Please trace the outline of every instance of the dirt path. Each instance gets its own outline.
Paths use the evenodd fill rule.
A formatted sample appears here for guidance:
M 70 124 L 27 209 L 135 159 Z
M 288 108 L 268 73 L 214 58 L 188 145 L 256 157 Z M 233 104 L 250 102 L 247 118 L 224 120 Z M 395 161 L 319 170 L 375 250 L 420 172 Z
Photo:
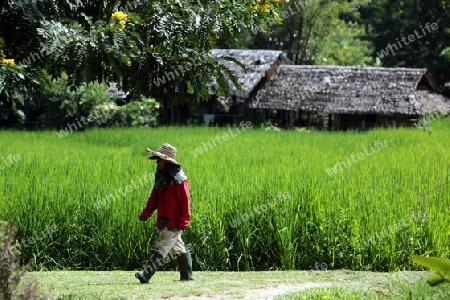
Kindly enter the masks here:
M 380 292 L 386 295 L 396 296 L 403 295 L 407 298 L 412 293 L 419 295 L 417 299 L 430 299 L 439 292 L 443 295 L 432 299 L 449 299 L 450 289 L 437 290 L 427 286 L 426 281 L 432 272 L 407 271 L 384 273 L 341 270 L 325 271 L 272 271 L 244 272 L 200 271 L 195 273 L 195 280 L 191 282 L 179 282 L 179 272 L 173 271 L 162 271 L 147 285 L 142 285 L 137 282 L 132 271 L 55 271 L 27 272 L 20 284 L 37 280 L 42 291 L 56 297 L 67 296 L 76 296 L 82 299 L 131 299 L 209 300 L 216 299 L 273 299 L 277 297 L 308 290 L 313 294 L 319 289 L 340 287 L 349 294 L 365 296 L 369 290 L 375 295 Z M 333 295 L 335 291 L 329 291 L 324 294 Z M 422 287 L 414 289 L 418 282 Z
M 237 294 L 233 295 L 225 295 L 203 296 L 177 297 L 167 298 L 170 300 L 200 300 L 223 299 L 238 299 L 259 300 L 264 299 L 266 300 L 273 299 L 277 296 L 313 288 L 324 288 L 329 287 L 334 285 L 330 282 L 323 282 L 319 283 L 315 282 L 306 282 L 301 284 L 278 284 L 280 285 L 265 288 L 255 289 L 248 290 L 245 295 L 241 295 Z
M 277 296 L 281 295 L 295 292 L 305 290 L 312 288 L 320 288 L 329 287 L 333 285 L 331 282 L 319 282 L 321 283 L 313 282 L 308 282 L 294 285 L 292 284 L 281 284 L 277 286 L 264 289 L 260 289 L 252 290 L 248 291 L 245 299 L 272 299 Z

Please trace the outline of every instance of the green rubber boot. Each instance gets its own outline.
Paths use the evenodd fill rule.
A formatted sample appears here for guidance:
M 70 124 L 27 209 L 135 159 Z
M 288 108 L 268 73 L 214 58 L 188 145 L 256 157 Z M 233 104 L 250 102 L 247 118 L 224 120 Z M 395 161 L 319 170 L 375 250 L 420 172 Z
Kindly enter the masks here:
M 155 273 L 159 267 L 163 265 L 163 257 L 159 252 L 155 252 L 144 268 L 144 269 L 141 275 L 139 272 L 135 273 L 135 277 L 143 284 L 144 284 L 148 283 L 151 278 Z
M 180 274 L 180 280 L 183 281 L 187 281 L 194 280 L 192 272 L 192 260 L 190 251 L 188 250 L 187 252 L 179 255 L 177 259 L 178 261 L 179 268 Z

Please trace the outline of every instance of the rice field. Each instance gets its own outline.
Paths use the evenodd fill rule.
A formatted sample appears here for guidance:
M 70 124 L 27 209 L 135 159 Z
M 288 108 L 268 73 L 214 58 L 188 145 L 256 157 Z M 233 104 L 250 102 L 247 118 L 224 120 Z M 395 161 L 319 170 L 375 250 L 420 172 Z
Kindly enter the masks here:
M 185 242 L 192 245 L 195 270 L 317 270 L 347 269 L 369 271 L 420 270 L 409 258 L 415 253 L 448 258 L 450 251 L 450 118 L 434 121 L 429 131 L 414 128 L 380 129 L 367 132 L 307 132 L 303 130 L 269 131 L 251 126 L 236 128 L 177 127 L 90 129 L 59 138 L 55 131 L 0 131 L 0 219 L 16 223 L 24 261 L 31 262 L 35 270 L 132 270 L 141 268 L 152 252 L 153 243 L 157 235 L 154 215 L 145 224 L 137 219 L 152 189 L 155 162 L 147 159 L 146 148 L 157 149 L 165 141 L 178 148 L 177 157 L 190 181 L 193 214 L 190 226 L 183 234 Z M 175 264 L 168 264 L 165 269 L 174 269 Z

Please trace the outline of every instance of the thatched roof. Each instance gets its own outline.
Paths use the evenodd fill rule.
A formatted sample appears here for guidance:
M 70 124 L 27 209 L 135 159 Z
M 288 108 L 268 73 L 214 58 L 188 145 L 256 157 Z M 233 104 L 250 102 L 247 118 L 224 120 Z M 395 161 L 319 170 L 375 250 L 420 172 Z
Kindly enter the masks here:
M 267 50 L 251 50 L 229 49 L 216 49 L 212 51 L 213 58 L 220 60 L 221 63 L 232 71 L 236 76 L 239 83 L 242 86 L 243 90 L 237 90 L 231 83 L 230 88 L 230 95 L 238 98 L 245 99 L 249 98 L 251 94 L 266 75 L 266 72 L 270 72 L 272 70 L 271 74 L 275 71 L 279 64 L 284 63 L 290 63 L 290 61 L 283 55 L 281 51 Z M 223 60 L 219 58 L 223 56 L 229 56 L 235 58 L 245 66 L 246 70 L 242 69 L 239 65 L 231 61 Z
M 413 96 L 417 103 L 418 109 L 421 113 L 419 114 L 423 114 L 425 113 L 434 111 L 438 111 L 445 115 L 450 113 L 450 99 L 445 97 L 438 93 L 426 90 L 418 90 L 414 92 Z
M 450 101 L 434 91 L 417 90 L 419 83 L 428 86 L 431 90 L 437 87 L 427 69 L 386 68 L 375 68 L 324 66 L 281 65 L 274 76 L 265 82 L 254 98 L 247 105 L 252 108 L 258 108 L 284 110 L 299 110 L 340 114 L 392 114 L 396 113 L 412 115 L 422 114 L 434 110 L 438 110 L 445 114 L 450 112 Z

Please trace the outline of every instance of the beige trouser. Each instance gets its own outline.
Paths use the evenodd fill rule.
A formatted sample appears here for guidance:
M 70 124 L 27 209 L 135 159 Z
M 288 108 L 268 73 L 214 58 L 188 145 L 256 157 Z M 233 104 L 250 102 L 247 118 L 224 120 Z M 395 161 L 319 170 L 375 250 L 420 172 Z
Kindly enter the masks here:
M 164 258 L 169 252 L 174 255 L 178 255 L 186 252 L 185 245 L 181 238 L 182 230 L 175 231 L 171 231 L 163 229 L 161 229 L 160 234 L 155 244 L 156 251 L 158 251 Z

